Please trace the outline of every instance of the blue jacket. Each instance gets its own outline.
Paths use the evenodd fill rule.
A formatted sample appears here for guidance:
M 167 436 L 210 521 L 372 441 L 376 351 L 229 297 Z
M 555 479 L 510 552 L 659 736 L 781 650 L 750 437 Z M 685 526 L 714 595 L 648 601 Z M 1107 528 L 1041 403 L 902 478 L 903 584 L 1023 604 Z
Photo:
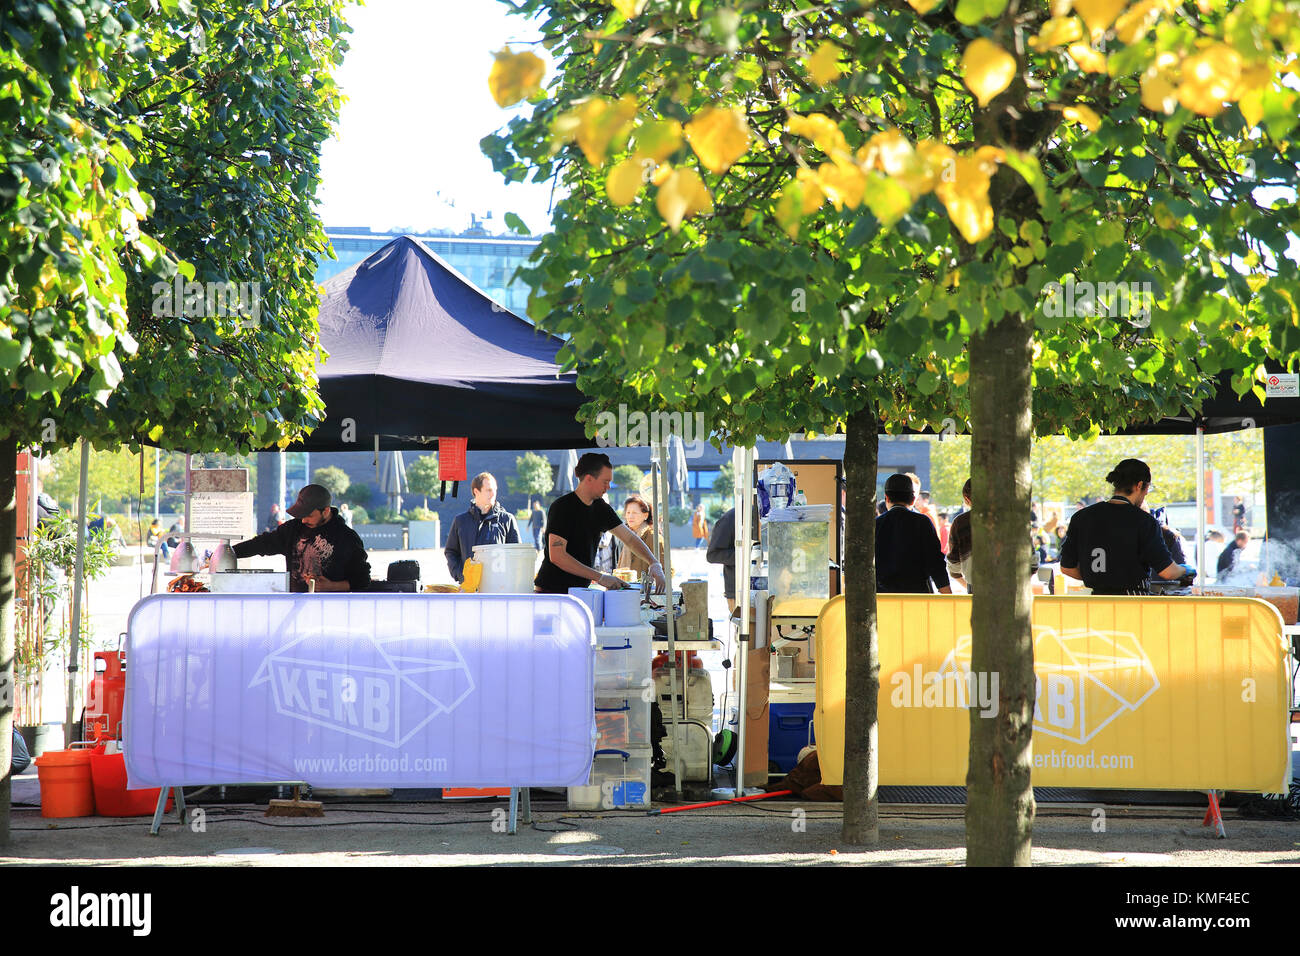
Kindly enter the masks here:
M 485 544 L 519 543 L 519 534 L 514 516 L 503 509 L 499 503 L 495 503 L 485 516 L 474 503 L 464 512 L 455 517 L 449 529 L 445 551 L 450 573 L 456 582 L 463 582 L 463 566 L 465 561 L 473 557 L 473 546 Z

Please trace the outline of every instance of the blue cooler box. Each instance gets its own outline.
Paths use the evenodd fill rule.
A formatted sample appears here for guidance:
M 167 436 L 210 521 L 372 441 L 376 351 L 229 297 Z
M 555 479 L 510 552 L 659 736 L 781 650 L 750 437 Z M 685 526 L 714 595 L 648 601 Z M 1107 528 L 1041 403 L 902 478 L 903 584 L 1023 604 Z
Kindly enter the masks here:
M 799 752 L 810 743 L 811 730 L 815 706 L 814 702 L 781 702 L 773 701 L 770 705 L 769 739 L 768 743 L 769 761 L 777 766 L 782 773 L 789 773 L 796 765 Z

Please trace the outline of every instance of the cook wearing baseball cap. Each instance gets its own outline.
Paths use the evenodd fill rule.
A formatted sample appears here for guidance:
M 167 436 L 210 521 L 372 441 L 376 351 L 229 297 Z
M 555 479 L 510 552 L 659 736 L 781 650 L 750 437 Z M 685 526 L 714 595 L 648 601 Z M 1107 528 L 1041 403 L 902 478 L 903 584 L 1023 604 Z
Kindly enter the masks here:
M 285 556 L 292 592 L 306 592 L 312 580 L 318 592 L 363 591 L 370 585 L 370 570 L 364 545 L 355 531 L 347 526 L 331 505 L 331 493 L 321 485 L 309 484 L 302 488 L 295 503 L 286 510 L 293 519 L 270 531 L 234 545 L 233 550 L 236 557 L 279 554 Z

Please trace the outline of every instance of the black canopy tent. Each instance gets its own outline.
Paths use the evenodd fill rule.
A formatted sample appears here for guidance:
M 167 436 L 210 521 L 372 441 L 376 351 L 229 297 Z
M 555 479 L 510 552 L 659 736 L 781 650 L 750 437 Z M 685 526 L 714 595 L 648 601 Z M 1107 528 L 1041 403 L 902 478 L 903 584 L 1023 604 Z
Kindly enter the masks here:
M 319 315 L 322 348 L 329 355 L 317 368 L 327 419 L 292 450 L 319 451 L 375 450 L 398 450 L 428 448 L 440 437 L 468 437 L 470 450 L 516 450 L 591 446 L 576 416 L 584 401 L 573 373 L 561 373 L 555 359 L 563 341 L 544 333 L 495 303 L 456 270 L 414 238 L 401 236 L 325 284 Z

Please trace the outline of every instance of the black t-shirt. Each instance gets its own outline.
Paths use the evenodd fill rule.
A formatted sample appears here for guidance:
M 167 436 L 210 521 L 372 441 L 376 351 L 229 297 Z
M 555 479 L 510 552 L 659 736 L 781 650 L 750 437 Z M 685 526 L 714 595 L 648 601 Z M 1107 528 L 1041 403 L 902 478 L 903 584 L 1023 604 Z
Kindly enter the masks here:
M 371 583 L 370 570 L 365 549 L 359 535 L 345 524 L 335 511 L 330 520 L 315 528 L 307 528 L 300 519 L 291 519 L 275 529 L 234 545 L 232 549 L 237 557 L 280 554 L 285 556 L 292 592 L 307 592 L 306 576 L 317 576 L 333 581 L 347 580 L 353 592 L 365 590 Z
M 1149 575 L 1163 570 L 1174 562 L 1162 538 L 1159 525 L 1152 516 L 1126 501 L 1103 501 L 1082 509 L 1072 517 L 1060 553 L 1060 565 L 1064 568 L 1078 568 L 1086 586 L 1098 595 L 1116 595 L 1149 593 L 1145 582 Z
M 566 540 L 566 552 L 581 564 L 593 568 L 599 541 L 603 533 L 618 527 L 623 522 L 612 507 L 602 499 L 597 499 L 588 506 L 574 493 L 570 492 L 557 499 L 548 509 L 544 539 L 543 561 L 534 583 L 544 593 L 567 593 L 568 588 L 588 586 L 589 580 L 561 570 L 549 560 L 549 537 L 553 534 Z

